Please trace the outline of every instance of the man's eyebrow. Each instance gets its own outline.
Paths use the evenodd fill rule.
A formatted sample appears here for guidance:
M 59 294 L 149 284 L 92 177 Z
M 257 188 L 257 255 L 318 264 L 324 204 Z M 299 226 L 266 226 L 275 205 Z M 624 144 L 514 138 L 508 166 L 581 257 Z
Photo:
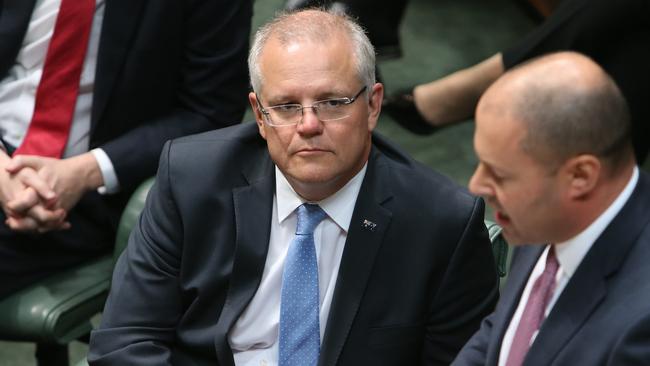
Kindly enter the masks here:
M 266 99 L 266 103 L 270 104 L 271 105 L 294 104 L 299 104 L 295 99 L 295 98 L 289 95 L 279 95 L 281 96 L 276 96 Z
M 488 162 L 484 160 L 479 160 L 480 163 L 492 174 L 502 175 L 508 173 L 505 170 L 496 166 L 492 163 Z
M 328 90 L 325 90 L 315 93 L 313 98 L 313 102 L 336 98 L 348 98 L 352 96 L 348 92 L 341 89 L 332 89 Z M 298 99 L 295 95 L 288 94 L 284 95 L 278 95 L 271 97 L 267 99 L 257 98 L 271 105 L 294 104 L 302 104 L 296 99 Z

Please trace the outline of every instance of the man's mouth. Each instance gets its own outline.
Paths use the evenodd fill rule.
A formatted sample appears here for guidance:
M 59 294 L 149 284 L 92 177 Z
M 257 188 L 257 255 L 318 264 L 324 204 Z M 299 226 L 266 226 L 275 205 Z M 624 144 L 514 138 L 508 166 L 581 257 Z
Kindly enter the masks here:
M 498 224 L 502 226 L 506 224 L 509 224 L 510 222 L 511 221 L 509 216 L 501 211 L 496 211 L 495 214 L 495 219 L 497 223 Z
M 321 154 L 327 152 L 327 150 L 318 148 L 303 148 L 305 149 L 301 149 L 296 152 L 297 155 L 312 155 Z

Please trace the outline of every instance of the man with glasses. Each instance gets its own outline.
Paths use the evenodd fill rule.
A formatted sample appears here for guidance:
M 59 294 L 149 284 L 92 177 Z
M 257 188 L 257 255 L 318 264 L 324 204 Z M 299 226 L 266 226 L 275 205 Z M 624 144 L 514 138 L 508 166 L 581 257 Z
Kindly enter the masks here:
M 496 298 L 496 274 L 483 220 L 483 203 L 447 179 L 416 162 L 372 132 L 378 120 L 384 87 L 374 81 L 374 50 L 360 27 L 344 16 L 313 10 L 281 15 L 258 31 L 248 59 L 253 91 L 248 96 L 258 122 L 172 141 L 164 148 L 156 181 L 141 219 L 116 267 L 112 288 L 100 329 L 92 333 L 89 361 L 94 365 L 124 364 L 233 365 L 447 365 L 493 306 Z

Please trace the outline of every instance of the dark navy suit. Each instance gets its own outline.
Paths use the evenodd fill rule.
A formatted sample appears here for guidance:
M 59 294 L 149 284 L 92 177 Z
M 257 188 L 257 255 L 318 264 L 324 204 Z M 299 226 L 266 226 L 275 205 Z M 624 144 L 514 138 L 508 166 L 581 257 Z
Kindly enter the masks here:
M 587 365 L 650 365 L 650 178 L 647 173 L 641 173 L 639 181 L 630 199 L 593 245 L 567 284 L 542 326 L 524 361 L 525 366 L 555 365 L 560 366 Z M 515 252 L 510 276 L 494 313 L 485 319 L 480 329 L 463 349 L 453 365 L 497 365 L 503 337 L 531 272 L 543 249 L 541 245 L 519 247 Z
M 127 248 L 118 262 L 100 328 L 92 333 L 89 360 L 92 365 L 233 365 L 233 355 L 228 343 L 228 333 L 257 290 L 262 276 L 269 243 L 275 181 L 274 165 L 256 124 L 251 123 L 176 140 L 164 148 L 157 177 L 138 225 L 132 234 Z M 319 365 L 447 365 L 493 307 L 497 297 L 495 265 L 483 221 L 484 209 L 483 202 L 449 180 L 407 157 L 376 134 L 366 173 L 353 211 L 321 350 Z

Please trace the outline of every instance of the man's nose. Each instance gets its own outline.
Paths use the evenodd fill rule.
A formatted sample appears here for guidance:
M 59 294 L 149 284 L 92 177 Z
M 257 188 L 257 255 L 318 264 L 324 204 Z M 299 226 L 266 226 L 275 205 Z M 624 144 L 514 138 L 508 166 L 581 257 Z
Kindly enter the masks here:
M 493 191 L 489 185 L 488 185 L 484 175 L 482 166 L 479 164 L 476 169 L 469 181 L 468 187 L 471 193 L 475 195 L 485 197 L 489 197 L 493 195 Z
M 318 117 L 316 111 L 313 107 L 303 107 L 302 112 L 302 119 L 298 126 L 298 131 L 302 134 L 318 134 L 322 132 L 323 127 L 323 123 Z

